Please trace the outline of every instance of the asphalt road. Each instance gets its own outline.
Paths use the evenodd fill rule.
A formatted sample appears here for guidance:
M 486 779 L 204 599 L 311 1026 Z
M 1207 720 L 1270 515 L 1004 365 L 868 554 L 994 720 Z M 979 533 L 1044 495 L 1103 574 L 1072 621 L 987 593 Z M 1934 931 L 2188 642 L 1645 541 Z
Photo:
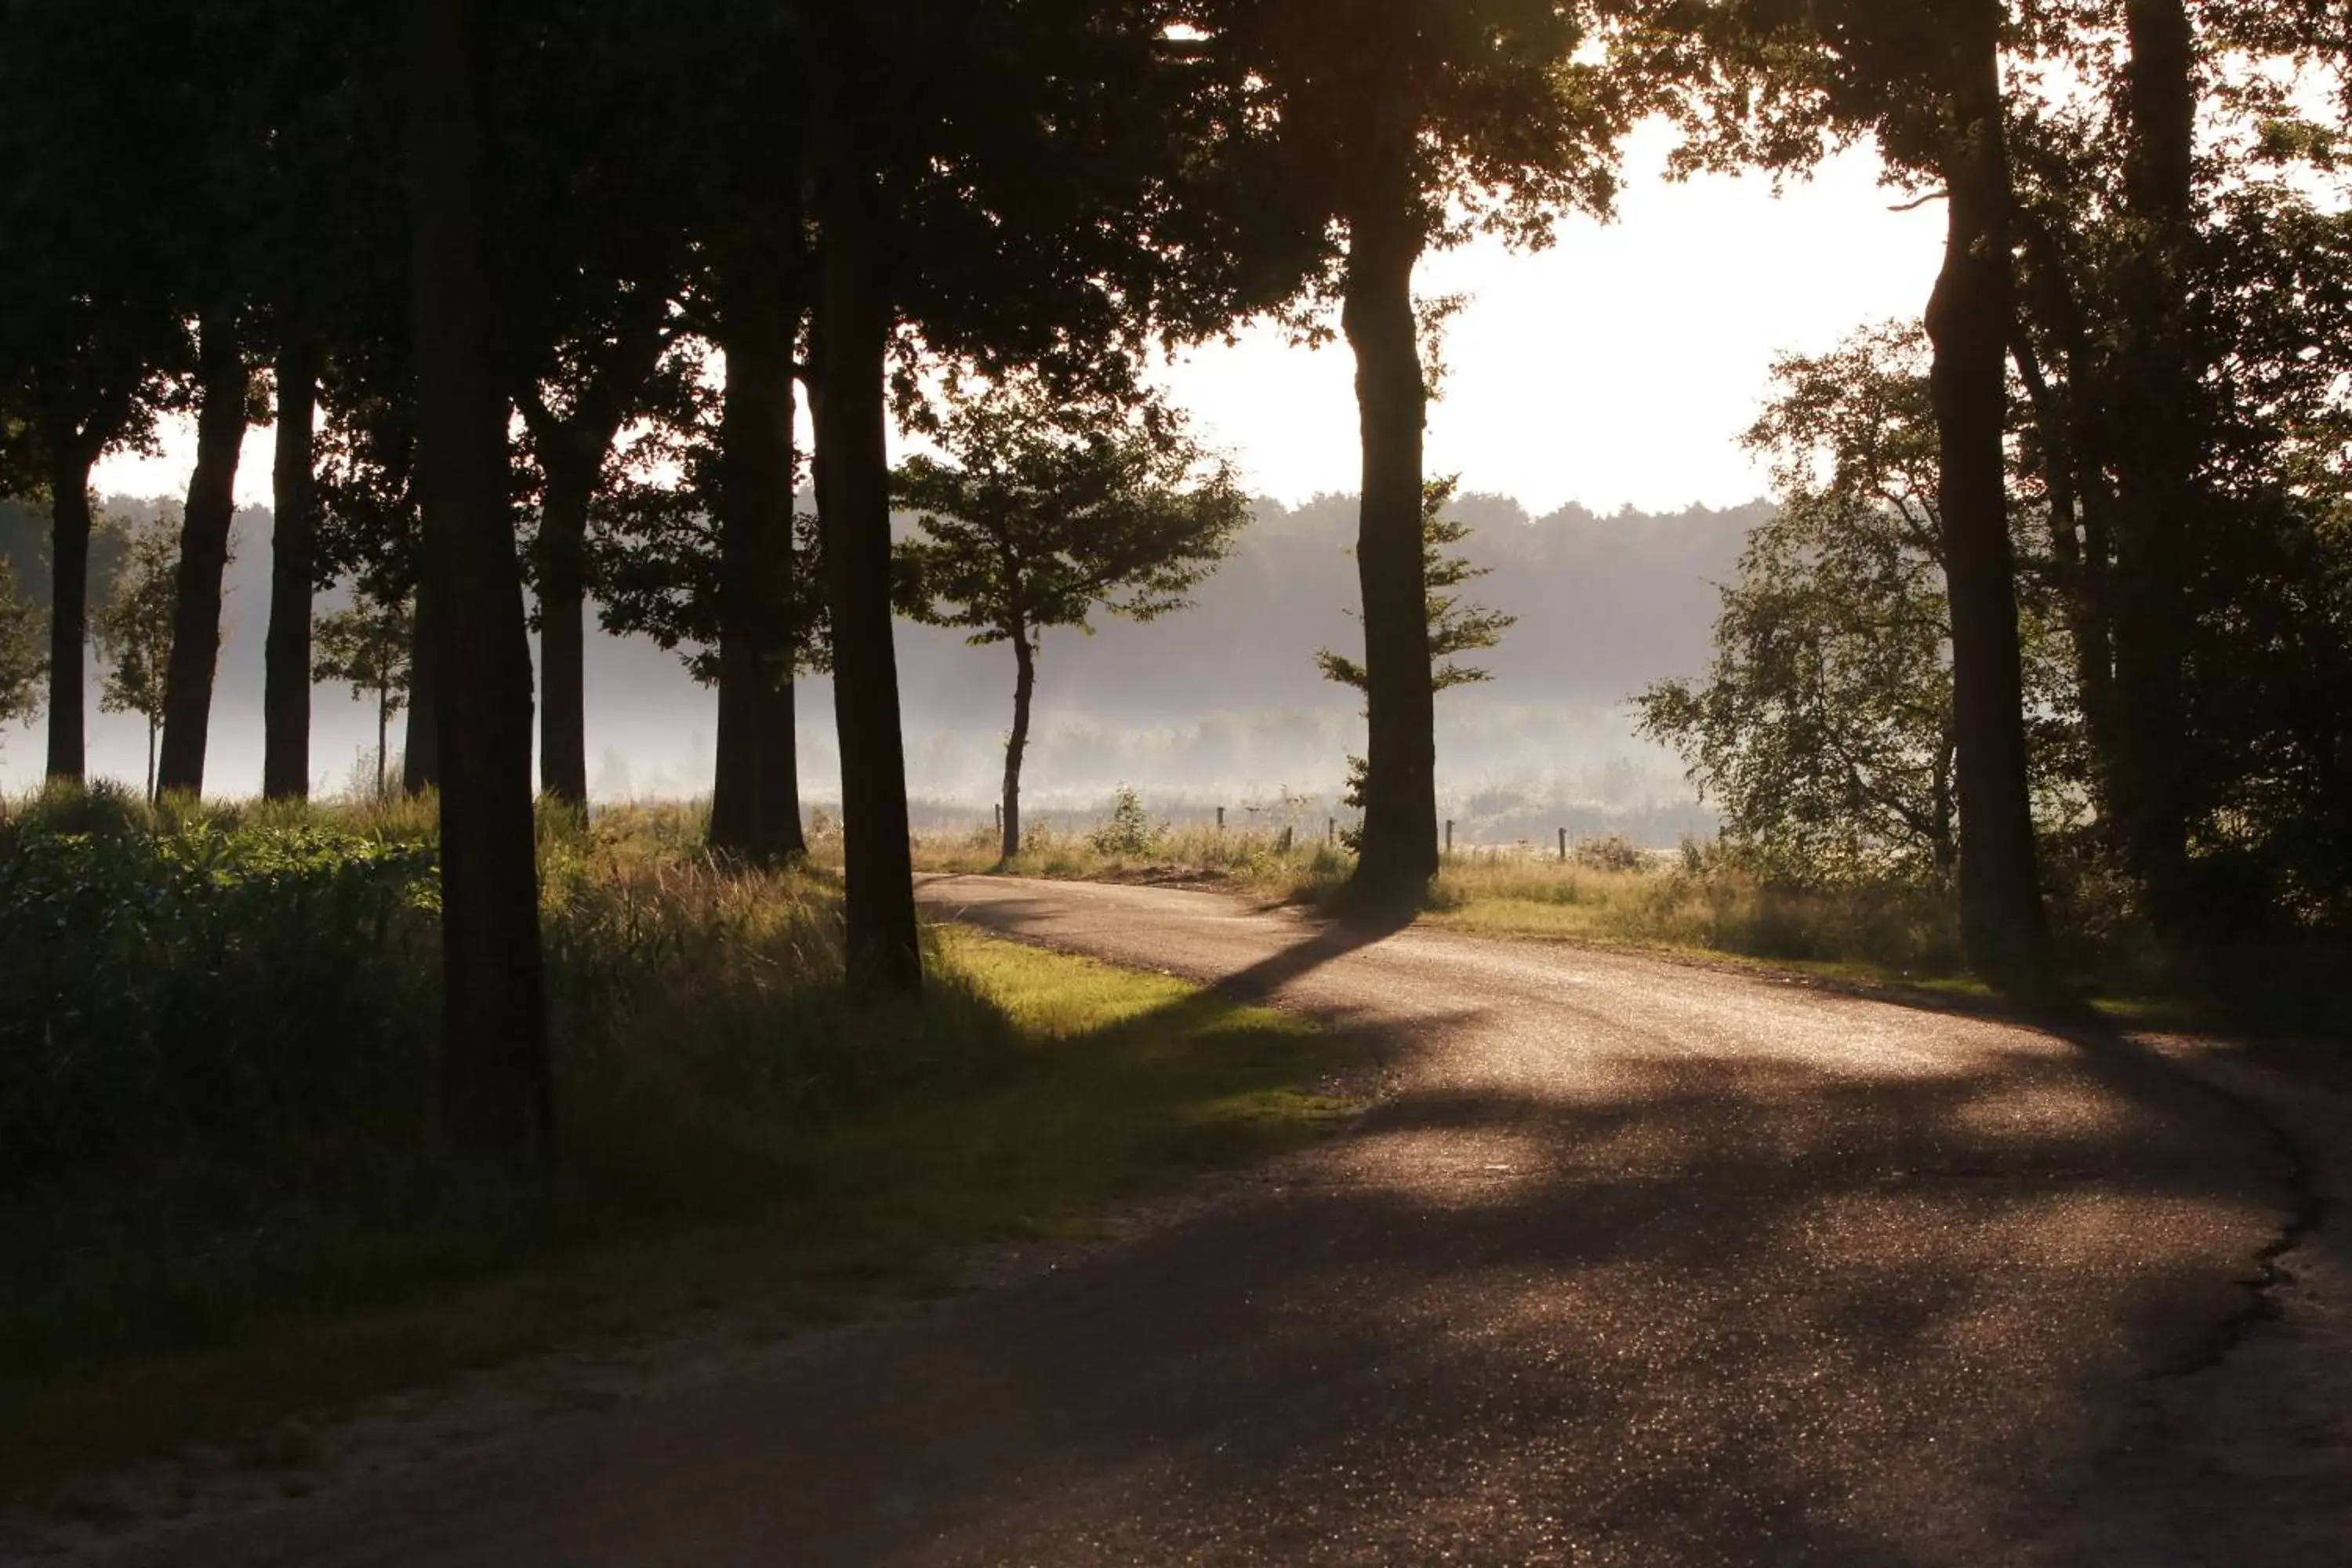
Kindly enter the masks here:
M 1392 1088 L 1359 1129 L 1118 1246 L 927 1310 L 787 1346 L 601 1409 L 562 1412 L 442 1459 L 331 1487 L 310 1499 L 178 1531 L 105 1561 L 194 1565 L 1348 1563 L 1907 1563 L 2204 1561 L 2189 1541 L 2102 1558 L 2083 1529 L 2121 1454 L 2149 1497 L 2148 1388 L 2211 1361 L 2248 1318 L 2257 1257 L 2288 1221 L 2285 1159 L 2263 1123 L 2118 1041 L 2084 1040 L 1633 955 L 1320 926 L 1208 894 L 956 878 L 926 884 L 933 909 L 1019 937 L 1192 977 L 1308 1011 L 1382 1042 Z

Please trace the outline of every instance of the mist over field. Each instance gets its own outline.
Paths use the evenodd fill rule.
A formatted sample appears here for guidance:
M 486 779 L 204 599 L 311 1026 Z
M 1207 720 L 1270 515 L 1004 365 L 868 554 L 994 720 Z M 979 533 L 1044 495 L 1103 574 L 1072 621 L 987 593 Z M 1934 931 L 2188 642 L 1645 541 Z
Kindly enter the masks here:
M 1475 528 L 1465 552 L 1492 573 L 1468 586 L 1470 598 L 1520 617 L 1500 647 L 1479 659 L 1494 680 L 1440 696 L 1437 735 L 1440 802 L 1466 842 L 1499 843 L 1609 831 L 1661 846 L 1713 825 L 1674 756 L 1635 736 L 1623 700 L 1653 679 L 1704 668 L 1717 595 L 1763 507 L 1600 516 L 1575 505 L 1536 519 L 1508 498 L 1470 493 L 1454 510 Z M 1353 497 L 1322 496 L 1295 508 L 1261 499 L 1234 555 L 1184 611 L 1145 626 L 1098 616 L 1094 635 L 1048 632 L 1041 650 L 1036 733 L 1024 781 L 1034 821 L 1091 821 L 1118 784 L 1132 784 L 1156 815 L 1181 822 L 1226 807 L 1233 823 L 1282 822 L 1319 830 L 1363 733 L 1356 697 L 1319 678 L 1315 649 L 1357 650 Z M 1007 648 L 966 647 L 960 634 L 899 622 L 898 642 L 908 775 L 919 826 L 944 826 L 986 820 L 998 787 L 1013 674 Z M 586 687 L 591 793 L 599 799 L 685 797 L 709 791 L 716 699 L 658 647 L 591 631 Z M 267 619 L 268 512 L 242 510 L 231 568 L 206 788 L 232 796 L 257 791 L 261 752 L 262 634 Z M 331 794 L 373 768 L 373 711 L 337 688 L 314 692 L 313 784 Z M 804 796 L 814 805 L 839 802 L 829 680 L 814 675 L 801 683 L 800 735 Z M 146 768 L 143 721 L 97 710 L 93 667 L 89 762 L 93 774 L 138 781 Z M 0 504 L 0 542 L 28 595 L 46 603 L 45 520 Z M 37 784 L 42 763 L 37 722 L 0 737 L 0 778 L 13 790 Z M 130 518 L 161 503 L 113 497 L 105 510 Z M 93 599 L 105 594 L 110 554 L 100 547 Z

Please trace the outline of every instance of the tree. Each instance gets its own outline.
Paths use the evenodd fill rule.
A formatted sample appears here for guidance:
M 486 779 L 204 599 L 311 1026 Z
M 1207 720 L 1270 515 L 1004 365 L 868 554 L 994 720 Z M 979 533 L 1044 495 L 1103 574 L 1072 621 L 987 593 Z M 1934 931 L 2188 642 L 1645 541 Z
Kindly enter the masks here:
M 43 647 L 43 619 L 37 607 L 20 593 L 12 565 L 0 559 L 0 725 L 21 724 L 38 713 L 43 696 L 42 680 L 47 666 Z
M 220 643 L 223 578 L 228 560 L 235 511 L 234 481 L 251 409 L 251 370 L 242 332 L 232 307 L 221 306 L 203 321 L 198 332 L 198 423 L 196 460 L 184 510 L 175 588 L 171 663 L 165 680 L 162 745 L 155 783 L 158 791 L 201 794 L 208 743 L 210 708 Z
M 698 91 L 692 74 L 702 59 L 695 35 L 710 18 L 681 27 L 674 5 L 633 0 L 528 0 L 495 10 L 499 204 L 500 358 L 528 436 L 523 447 L 538 505 L 529 559 L 536 595 L 541 772 L 544 793 L 572 805 L 585 804 L 587 782 L 584 672 L 585 605 L 592 588 L 587 538 L 590 511 L 611 480 L 615 443 L 625 427 L 675 397 L 661 383 L 699 371 L 699 353 L 673 354 L 685 326 L 677 309 L 688 267 L 700 114 L 679 100 Z
M 551 1158 L 554 1112 L 539 921 L 531 780 L 531 682 L 521 584 L 509 502 L 508 411 L 494 373 L 484 232 L 488 201 L 480 0 L 410 0 L 410 172 L 417 447 L 429 645 L 438 668 L 464 676 L 438 683 L 444 975 L 444 1097 L 450 1133 L 460 1149 L 526 1168 Z
M 1704 682 L 1661 681 L 1636 698 L 1644 731 L 1681 751 L 1701 789 L 1719 801 L 1727 836 L 1756 851 L 1775 874 L 1808 882 L 1872 875 L 1948 876 L 1961 853 L 1956 784 L 1958 745 L 1937 432 L 1926 339 L 1915 325 L 1892 324 L 1865 331 L 1827 355 L 1787 358 L 1774 368 L 1778 392 L 1746 443 L 1772 460 L 1779 510 L 1750 535 L 1737 582 L 1723 588 L 1714 664 Z M 2063 826 L 2081 814 L 2074 694 L 2049 593 L 2029 594 L 2025 669 L 2037 722 L 2037 784 L 2049 826 Z M 2021 483 L 2012 513 L 2021 540 L 2035 513 Z
M 1433 693 L 1489 680 L 1485 668 L 1459 662 L 1459 656 L 1496 647 L 1517 617 L 1471 604 L 1452 591 L 1492 570 L 1473 566 L 1466 556 L 1453 552 L 1471 531 L 1467 524 L 1445 515 L 1458 490 L 1459 475 L 1426 481 L 1421 510 L 1427 636 Z M 1369 674 L 1363 663 L 1325 648 L 1317 654 L 1317 662 L 1326 678 L 1363 693 L 1369 690 Z M 1368 765 L 1365 758 L 1350 755 L 1344 804 L 1360 811 L 1365 808 Z M 1360 828 L 1349 829 L 1351 847 L 1361 847 Z
M 84 770 L 92 468 L 108 452 L 145 443 L 166 392 L 166 371 L 184 362 L 187 334 L 173 297 L 173 226 L 186 174 L 177 140 L 152 135 L 154 110 L 177 63 L 147 6 L 90 0 L 6 0 L 0 22 L 0 164 L 17 173 L 0 193 L 0 402 L 12 409 L 9 468 L 37 474 L 52 510 L 47 773 L 51 778 L 80 780 Z
M 415 633 L 412 616 L 406 605 L 375 603 L 363 597 L 354 607 L 319 617 L 314 633 L 314 680 L 348 684 L 354 698 L 373 698 L 377 716 L 376 797 L 385 799 L 389 721 L 406 701 Z
M 1088 627 L 1096 609 L 1146 622 L 1186 605 L 1188 594 L 1224 558 L 1249 510 L 1229 470 L 1185 437 L 1181 416 L 1150 394 L 1068 395 L 1032 374 L 984 384 L 953 383 L 938 439 L 952 461 L 911 457 L 894 477 L 894 500 L 916 514 L 915 532 L 897 547 L 898 603 L 905 612 L 926 624 L 967 629 L 971 646 L 1011 645 L 1017 676 L 1003 784 L 1002 853 L 1010 860 L 1021 848 L 1020 776 L 1030 731 L 1039 644 L 1048 627 Z
M 166 786 L 158 771 L 158 737 L 167 719 L 169 674 L 175 635 L 180 547 L 178 521 L 167 512 L 150 523 L 131 529 L 115 574 L 110 596 L 97 618 L 95 640 L 105 667 L 100 705 L 103 711 L 141 714 L 146 721 L 148 748 L 146 791 L 150 799 L 159 799 Z
M 1562 210 L 1607 210 L 1624 109 L 1604 74 L 1577 58 L 1587 37 L 1583 6 L 1548 0 L 1418 0 L 1373 7 L 1306 0 L 1213 0 L 1192 8 L 1207 33 L 1235 48 L 1263 88 L 1256 111 L 1276 121 L 1292 198 L 1346 236 L 1336 283 L 1342 330 L 1356 357 L 1363 468 L 1358 563 L 1362 594 L 1369 735 L 1360 887 L 1383 900 L 1415 899 L 1437 868 L 1433 678 L 1428 660 L 1421 517 L 1426 392 L 1412 281 L 1422 254 L 1484 229 L 1539 245 Z
M 891 614 L 887 433 L 891 363 L 916 345 L 993 370 L 1097 361 L 1108 346 L 1217 330 L 1234 318 L 1234 302 L 1265 282 L 1241 265 L 1226 207 L 1185 199 L 1195 174 L 1220 165 L 1202 152 L 1208 107 L 1229 80 L 1182 32 L 1183 9 L 1167 0 L 1107 7 L 1084 0 L 1034 0 L 961 7 L 950 17 L 913 0 L 882 0 L 852 7 L 795 0 L 786 7 L 808 107 L 809 212 L 818 236 L 808 365 L 844 786 L 847 950 L 852 984 L 862 989 L 915 990 L 921 984 Z
M 1694 5 L 1664 0 L 1625 6 L 1638 16 L 1625 47 L 1646 77 L 1685 83 L 1685 119 L 1696 133 L 1683 163 L 1803 167 L 1832 145 L 1873 136 L 1894 174 L 1942 197 L 1948 219 L 1945 260 L 1925 315 L 1933 354 L 1928 384 L 1937 428 L 1938 510 L 1953 637 L 1962 940 L 1972 968 L 1996 984 L 2032 993 L 2051 984 L 2051 954 L 2032 828 L 2015 574 L 2006 484 L 2007 369 L 2013 326 L 2012 218 L 2003 55 L 2032 41 L 2013 26 L 2008 1 L 1829 0 L 1799 7 L 1761 0 Z

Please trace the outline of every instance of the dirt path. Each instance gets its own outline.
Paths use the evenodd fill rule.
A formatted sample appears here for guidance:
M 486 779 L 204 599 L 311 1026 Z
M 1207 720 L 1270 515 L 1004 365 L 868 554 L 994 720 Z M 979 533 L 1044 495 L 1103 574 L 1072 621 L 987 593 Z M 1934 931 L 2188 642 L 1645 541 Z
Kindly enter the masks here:
M 1395 1089 L 1358 1130 L 1129 1243 L 940 1307 L 654 1383 L 606 1408 L 561 1412 L 457 1454 L 120 1550 L 103 1561 L 184 1564 L 1045 1563 L 1984 1563 L 2347 1561 L 2314 1485 L 2348 1456 L 2317 1435 L 2294 1475 L 2231 1465 L 2280 1436 L 2262 1393 L 2308 1364 L 2277 1279 L 2257 1292 L 2266 1254 L 2326 1262 L 2299 1168 L 2272 1123 L 2119 1040 L 2077 1040 L 1633 956 L 1320 927 L 1206 894 L 955 878 L 926 883 L 930 906 L 1007 934 L 1218 983 L 1381 1036 L 1391 1047 Z M 2193 1479 L 2212 1506 L 2163 1510 Z M 2246 1428 L 2200 1458 L 2226 1415 Z

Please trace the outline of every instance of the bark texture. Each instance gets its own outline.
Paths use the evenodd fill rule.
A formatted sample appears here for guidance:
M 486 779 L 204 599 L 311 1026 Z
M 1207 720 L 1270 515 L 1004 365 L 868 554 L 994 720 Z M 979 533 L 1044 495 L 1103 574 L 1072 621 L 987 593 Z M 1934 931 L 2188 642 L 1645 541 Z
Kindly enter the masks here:
M 316 575 L 313 427 L 320 356 L 308 342 L 290 338 L 279 350 L 276 366 L 276 428 L 273 475 L 273 529 L 271 543 L 271 592 L 265 650 L 263 794 L 268 799 L 301 799 L 309 795 L 313 592 Z
M 84 778 L 85 762 L 89 555 L 92 519 L 89 490 L 96 447 L 52 430 L 47 436 L 50 452 L 52 595 L 48 681 L 46 776 L 52 780 L 79 782 Z
M 232 321 L 221 316 L 204 319 L 199 332 L 200 405 L 195 463 L 184 511 L 157 778 L 159 793 L 199 795 L 204 785 L 211 703 L 219 651 L 223 583 L 234 516 L 234 486 L 246 426 L 250 374 L 243 343 Z
M 874 182 L 837 146 L 825 161 L 820 182 L 823 258 L 815 413 L 819 482 L 834 637 L 835 709 L 844 794 L 847 972 L 852 985 L 862 990 L 911 992 L 920 989 L 922 971 L 912 889 L 911 850 L 892 622 L 886 376 L 892 310 L 883 285 L 886 267 Z
M 1021 773 L 1030 732 L 1036 675 L 1034 635 L 1025 626 L 1019 626 L 1011 639 L 1016 660 L 1016 679 L 1013 724 L 1007 741 L 1003 787 L 1001 854 L 1007 862 L 1020 852 L 1022 832 L 1020 800 Z
M 797 628 L 792 625 L 794 345 L 799 310 L 780 286 L 781 266 L 746 258 L 730 264 L 721 279 L 727 355 L 721 438 L 719 721 L 709 837 L 713 848 L 763 864 L 804 853 L 798 793 L 793 682 Z
M 2017 608 L 2005 479 L 2006 373 L 2012 309 L 2008 216 L 2011 198 L 2001 119 L 1998 4 L 1972 0 L 1969 44 L 1958 61 L 1953 133 L 1946 171 L 1949 223 L 1946 258 L 1927 315 L 1934 350 L 1930 389 L 1940 438 L 1939 497 L 1952 626 L 1963 941 L 1971 967 L 1994 984 L 2037 991 L 2049 980 L 2048 931 L 2039 885 L 2028 782 Z
M 1356 358 L 1362 468 L 1358 562 L 1362 601 L 1369 734 L 1358 886 L 1378 900 L 1395 900 L 1416 898 L 1439 868 L 1434 785 L 1433 700 L 1421 517 L 1426 395 L 1412 293 L 1412 274 L 1423 243 L 1402 150 L 1398 151 L 1388 177 L 1370 181 L 1371 195 L 1350 218 L 1342 326 Z
M 589 441 L 568 428 L 541 440 L 542 501 L 537 546 L 540 627 L 540 785 L 546 794 L 570 806 L 584 805 L 587 796 L 584 668 L 586 581 L 586 526 L 597 472 L 605 447 L 588 452 Z
M 554 1125 L 538 911 L 530 770 L 531 677 L 520 573 L 508 504 L 507 409 L 491 375 L 485 254 L 484 128 L 480 110 L 479 0 L 411 0 L 410 177 L 425 573 L 437 668 L 465 678 L 439 683 L 444 982 L 443 1091 L 447 1130 L 460 1150 L 521 1168 L 541 1167 L 551 1156 Z

